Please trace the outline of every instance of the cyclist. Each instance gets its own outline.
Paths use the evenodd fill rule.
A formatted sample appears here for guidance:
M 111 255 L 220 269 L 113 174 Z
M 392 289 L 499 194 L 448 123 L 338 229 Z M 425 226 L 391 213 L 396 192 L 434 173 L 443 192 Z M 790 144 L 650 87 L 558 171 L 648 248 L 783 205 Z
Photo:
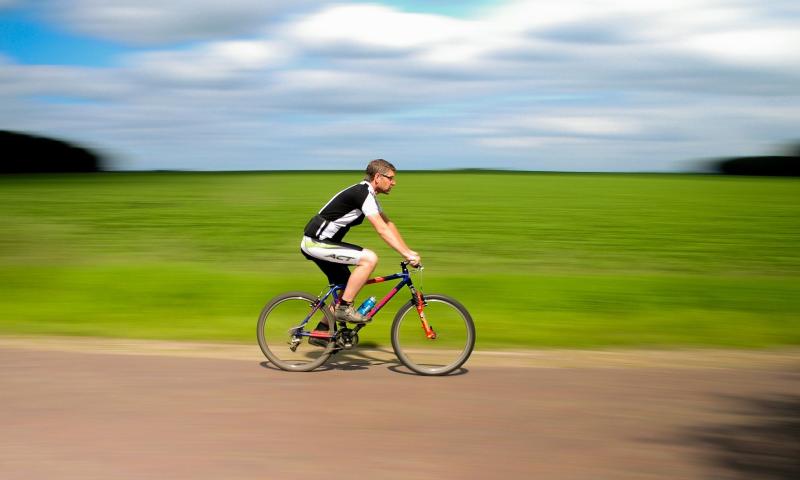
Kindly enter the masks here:
M 378 257 L 373 251 L 341 241 L 351 227 L 361 224 L 366 217 L 383 240 L 413 265 L 419 265 L 421 261 L 420 255 L 408 247 L 394 224 L 382 210 L 376 198 L 378 194 L 389 194 L 396 183 L 396 168 L 383 158 L 369 161 L 364 180 L 337 193 L 306 225 L 301 243 L 301 253 L 317 265 L 327 277 L 330 284 L 347 284 L 333 315 L 337 321 L 362 324 L 370 321 L 353 308 L 354 298 L 365 284 L 377 265 Z M 316 330 L 328 330 L 328 326 L 321 321 Z M 351 273 L 349 269 L 351 265 L 355 267 Z

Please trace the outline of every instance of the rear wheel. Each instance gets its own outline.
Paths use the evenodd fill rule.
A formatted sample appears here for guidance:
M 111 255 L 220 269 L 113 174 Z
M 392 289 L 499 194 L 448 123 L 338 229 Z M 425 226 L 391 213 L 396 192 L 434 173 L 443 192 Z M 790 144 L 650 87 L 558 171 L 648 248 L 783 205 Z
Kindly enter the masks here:
M 443 295 L 431 294 L 425 296 L 426 305 L 424 309 L 424 314 L 429 324 L 436 334 L 436 338 L 432 339 L 427 337 L 416 308 L 412 301 L 402 306 L 394 319 L 391 330 L 392 345 L 399 360 L 407 367 L 418 374 L 427 375 L 446 375 L 461 367 L 468 359 L 474 347 L 475 339 L 475 329 L 473 321 L 466 308 L 453 298 Z
M 302 334 L 311 332 L 323 318 L 329 325 L 333 325 L 333 318 L 326 307 L 314 310 L 317 298 L 310 294 L 302 292 L 290 292 L 273 298 L 262 310 L 257 323 L 257 337 L 260 348 L 272 364 L 281 369 L 289 371 L 310 371 L 322 365 L 331 355 L 333 348 L 333 342 L 322 340 L 323 346 L 311 343 L 311 337 Z M 307 317 L 307 322 L 302 324 Z

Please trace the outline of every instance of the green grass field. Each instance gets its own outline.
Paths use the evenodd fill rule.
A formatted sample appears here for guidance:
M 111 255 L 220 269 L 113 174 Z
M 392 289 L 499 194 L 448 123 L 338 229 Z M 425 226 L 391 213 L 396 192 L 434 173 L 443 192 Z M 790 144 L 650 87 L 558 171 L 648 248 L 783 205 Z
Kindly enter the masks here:
M 416 280 L 424 291 L 446 293 L 459 299 L 472 311 L 478 330 L 478 348 L 570 347 L 668 347 L 691 346 L 760 347 L 800 344 L 800 181 L 795 179 L 676 175 L 544 174 L 488 172 L 400 172 L 394 193 L 380 198 L 385 211 L 399 226 L 409 244 L 423 255 L 427 270 Z M 0 334 L 45 334 L 254 342 L 255 321 L 263 304 L 279 292 L 298 289 L 318 293 L 326 283 L 322 274 L 299 254 L 300 233 L 308 218 L 338 190 L 361 179 L 359 173 L 286 173 L 113 173 L 86 175 L 0 177 Z M 400 258 L 381 242 L 367 222 L 350 233 L 347 240 L 376 250 L 382 258 L 378 273 L 395 273 Z M 362 334 L 362 340 L 388 345 L 389 328 L 395 309 L 391 303 Z M 368 286 L 364 293 L 382 296 L 388 285 Z

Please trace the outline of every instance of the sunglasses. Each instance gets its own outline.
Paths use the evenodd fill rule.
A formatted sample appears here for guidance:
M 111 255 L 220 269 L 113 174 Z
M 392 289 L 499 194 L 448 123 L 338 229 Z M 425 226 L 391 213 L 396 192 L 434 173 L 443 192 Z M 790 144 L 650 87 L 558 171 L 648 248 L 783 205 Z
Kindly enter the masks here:
M 380 175 L 390 180 L 390 181 L 394 180 L 395 176 L 393 175 L 385 175 L 387 174 L 380 173 Z

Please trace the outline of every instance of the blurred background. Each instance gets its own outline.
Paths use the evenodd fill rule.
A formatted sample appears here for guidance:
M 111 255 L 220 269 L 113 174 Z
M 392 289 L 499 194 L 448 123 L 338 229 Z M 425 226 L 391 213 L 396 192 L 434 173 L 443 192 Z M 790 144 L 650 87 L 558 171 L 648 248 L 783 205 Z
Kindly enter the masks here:
M 716 157 L 778 155 L 786 143 L 797 139 L 798 81 L 800 74 L 800 8 L 795 1 L 689 0 L 651 2 L 567 0 L 557 2 L 521 1 L 384 0 L 371 2 L 312 0 L 176 0 L 168 3 L 151 0 L 0 0 L 0 127 L 71 140 L 108 154 L 114 170 L 186 170 L 362 169 L 366 159 L 388 158 L 404 169 L 479 168 L 574 171 L 682 171 L 698 169 L 693 161 Z
M 420 280 L 425 291 L 448 293 L 464 301 L 479 323 L 478 348 L 641 346 L 774 346 L 800 343 L 800 193 L 797 130 L 800 101 L 800 7 L 791 1 L 547 2 L 525 1 L 402 1 L 360 2 L 231 0 L 223 4 L 213 1 L 0 0 L 0 138 L 4 152 L 0 165 L 0 333 L 251 341 L 260 306 L 284 290 L 321 291 L 324 277 L 297 251 L 303 225 L 334 193 L 357 181 L 370 158 L 386 158 L 399 168 L 398 185 L 382 205 L 429 266 Z M 392 273 L 400 260 L 365 226 L 350 233 L 348 240 L 377 250 L 382 259 L 378 273 Z M 389 316 L 365 332 L 364 341 L 387 345 Z

